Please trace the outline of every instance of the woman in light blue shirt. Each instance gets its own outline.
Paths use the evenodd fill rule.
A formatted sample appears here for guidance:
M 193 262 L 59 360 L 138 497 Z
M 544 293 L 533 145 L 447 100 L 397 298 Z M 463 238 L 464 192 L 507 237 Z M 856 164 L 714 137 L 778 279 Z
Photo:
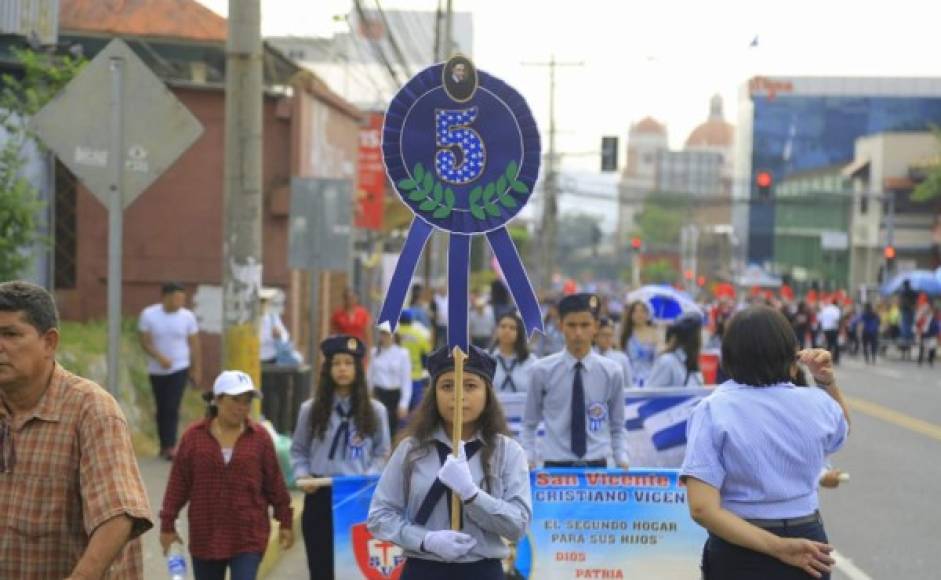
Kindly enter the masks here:
M 429 356 L 428 367 L 432 376 L 431 385 L 406 432 L 384 470 L 371 501 L 367 524 L 375 538 L 395 543 L 405 550 L 406 560 L 399 580 L 442 578 L 450 580 L 503 580 L 502 562 L 510 553 L 504 539 L 513 542 L 525 535 L 532 517 L 530 485 L 526 457 L 522 447 L 508 435 L 505 419 L 492 385 L 495 362 L 485 351 L 471 345 L 464 369 L 464 396 L 462 435 L 458 457 L 453 455 L 451 438 L 454 400 L 454 362 L 446 346 Z M 451 494 L 456 494 L 463 502 L 460 518 L 453 531 L 450 516 Z
M 646 387 L 676 387 L 703 386 L 703 378 L 699 368 L 699 356 L 701 348 L 702 316 L 696 313 L 687 313 L 676 319 L 668 328 L 666 333 L 667 349 L 656 358 L 645 383 Z
M 627 306 L 622 322 L 622 330 L 620 344 L 631 362 L 632 375 L 634 387 L 643 387 L 652 367 L 661 338 L 660 330 L 651 322 L 650 309 L 644 301 L 634 301 Z
M 531 369 L 538 358 L 529 351 L 525 330 L 521 319 L 514 310 L 503 314 L 497 321 L 496 340 L 490 352 L 497 364 L 493 382 L 494 389 L 499 393 L 504 392 L 520 392 L 524 393 L 529 390 Z
M 691 517 L 710 532 L 702 557 L 703 578 L 709 580 L 829 578 L 833 561 L 818 507 L 818 480 L 827 456 L 842 447 L 848 431 L 848 414 L 840 390 L 836 387 L 830 353 L 822 349 L 798 351 L 798 342 L 792 327 L 779 311 L 758 305 L 736 314 L 728 324 L 722 347 L 722 365 L 731 380 L 721 385 L 695 408 L 688 422 L 686 455 L 680 472 L 687 485 Z M 819 386 L 801 386 L 806 376 L 799 365 L 804 365 Z

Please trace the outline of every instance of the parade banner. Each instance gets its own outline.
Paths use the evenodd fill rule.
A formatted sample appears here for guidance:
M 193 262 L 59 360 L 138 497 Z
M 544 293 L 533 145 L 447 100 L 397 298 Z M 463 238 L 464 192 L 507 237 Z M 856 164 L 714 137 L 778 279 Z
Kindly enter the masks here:
M 631 466 L 642 468 L 677 468 L 681 466 L 685 450 L 687 421 L 695 405 L 713 390 L 708 387 L 677 387 L 649 389 L 625 389 L 625 425 Z M 512 434 L 518 439 L 523 427 L 523 418 L 525 410 L 526 393 L 499 393 L 499 398 L 503 407 Z M 537 431 L 537 442 L 545 434 L 541 423 Z
M 706 533 L 689 517 L 685 487 L 678 480 L 678 472 L 674 470 L 597 470 L 554 469 L 534 471 L 531 475 L 533 518 L 528 535 L 511 547 L 504 569 L 516 571 L 511 577 L 533 579 L 607 578 L 667 578 L 679 580 L 699 578 L 699 560 Z M 403 550 L 394 544 L 373 538 L 366 527 L 369 503 L 377 482 L 377 477 L 334 478 L 333 490 L 335 566 L 339 577 L 371 580 L 398 579 L 404 559 Z

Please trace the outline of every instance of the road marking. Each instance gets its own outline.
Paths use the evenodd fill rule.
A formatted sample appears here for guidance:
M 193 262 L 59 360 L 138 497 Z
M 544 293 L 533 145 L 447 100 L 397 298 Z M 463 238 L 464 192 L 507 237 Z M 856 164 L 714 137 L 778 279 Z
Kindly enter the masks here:
M 941 441 L 941 425 L 918 419 L 878 404 L 866 400 L 853 397 L 845 397 L 847 404 L 854 410 L 929 437 Z
M 851 580 L 872 580 L 872 578 L 855 565 L 849 558 L 847 558 L 835 550 L 831 554 L 835 561 L 834 567 L 845 575 Z

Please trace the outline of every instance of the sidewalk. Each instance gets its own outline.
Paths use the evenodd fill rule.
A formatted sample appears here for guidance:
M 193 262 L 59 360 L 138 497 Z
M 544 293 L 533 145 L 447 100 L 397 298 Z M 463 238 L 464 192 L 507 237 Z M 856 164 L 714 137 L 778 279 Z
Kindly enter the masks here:
M 157 580 L 169 577 L 159 540 L 159 512 L 170 470 L 171 463 L 157 457 L 139 457 L 138 461 L 147 491 L 155 521 L 155 527 L 143 536 L 142 543 L 144 566 L 144 578 Z M 301 492 L 292 492 L 294 512 L 295 545 L 286 552 L 269 548 L 268 557 L 263 562 L 259 577 L 280 578 L 302 578 L 306 576 L 306 560 L 300 528 L 300 518 L 303 502 Z M 179 517 L 177 530 L 185 542 L 187 539 L 187 511 L 185 507 Z M 191 561 L 187 560 L 188 578 L 192 579 Z M 272 522 L 272 529 L 276 533 L 277 523 Z

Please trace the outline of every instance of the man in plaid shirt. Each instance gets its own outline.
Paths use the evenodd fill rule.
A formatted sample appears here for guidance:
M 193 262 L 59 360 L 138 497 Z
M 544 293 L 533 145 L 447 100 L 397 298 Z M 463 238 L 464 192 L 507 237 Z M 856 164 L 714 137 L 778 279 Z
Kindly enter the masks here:
M 133 450 L 127 422 L 115 399 L 98 385 L 68 372 L 56 362 L 55 355 L 59 340 L 58 317 L 52 296 L 40 287 L 24 282 L 0 283 L 0 578 L 32 579 L 119 580 L 143 578 L 142 552 L 138 536 L 153 526 L 149 504 Z

